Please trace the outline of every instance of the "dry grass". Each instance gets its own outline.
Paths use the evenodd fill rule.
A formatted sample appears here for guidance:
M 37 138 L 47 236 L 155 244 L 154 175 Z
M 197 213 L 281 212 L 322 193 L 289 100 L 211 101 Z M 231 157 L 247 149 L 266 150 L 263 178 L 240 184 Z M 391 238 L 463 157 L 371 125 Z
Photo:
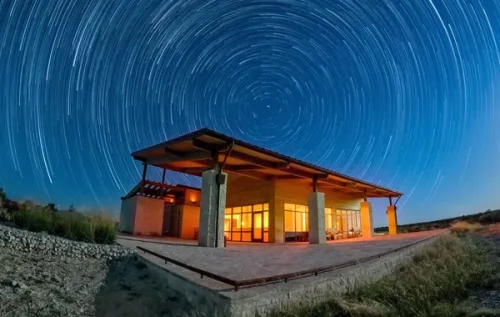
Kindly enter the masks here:
M 334 316 L 351 317 L 385 316 L 392 317 L 444 317 L 473 316 L 474 311 L 459 304 L 467 298 L 470 289 L 485 287 L 492 284 L 491 279 L 495 276 L 494 272 L 500 268 L 499 264 L 490 260 L 488 248 L 476 240 L 469 237 L 461 238 L 451 235 L 441 238 L 418 253 L 411 262 L 400 267 L 396 273 L 374 282 L 370 282 L 345 295 L 338 295 L 330 300 L 322 303 L 308 304 L 301 303 L 285 309 L 272 311 L 271 316 L 276 317 Z M 491 316 L 490 312 L 485 312 L 484 316 Z
M 451 224 L 450 228 L 451 232 L 458 233 L 477 232 L 481 230 L 482 228 L 481 224 L 473 222 L 461 221 L 456 221 Z
M 21 210 L 12 214 L 12 221 L 20 228 L 35 232 L 45 232 L 72 240 L 94 243 L 107 244 L 111 244 L 115 242 L 117 234 L 114 222 L 110 219 L 103 215 L 92 215 L 90 216 L 75 212 L 53 212 L 47 211 L 42 208 L 33 208 Z

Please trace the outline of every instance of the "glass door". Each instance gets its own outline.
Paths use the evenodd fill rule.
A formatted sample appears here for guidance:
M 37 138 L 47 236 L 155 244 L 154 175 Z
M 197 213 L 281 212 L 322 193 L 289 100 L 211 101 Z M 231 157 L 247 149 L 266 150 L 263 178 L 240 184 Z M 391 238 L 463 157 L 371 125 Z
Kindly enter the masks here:
M 255 212 L 257 213 L 253 213 L 253 217 L 252 222 L 253 226 L 252 231 L 252 241 L 255 242 L 263 242 L 263 213 L 261 212 Z

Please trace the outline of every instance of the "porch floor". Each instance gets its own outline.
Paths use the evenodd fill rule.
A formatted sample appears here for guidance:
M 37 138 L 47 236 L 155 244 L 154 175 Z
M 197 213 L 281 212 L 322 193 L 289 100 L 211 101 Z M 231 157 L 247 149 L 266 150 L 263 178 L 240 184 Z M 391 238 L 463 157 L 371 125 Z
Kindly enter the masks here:
M 197 246 L 195 241 L 190 241 L 178 239 L 141 237 L 119 236 L 117 241 L 121 245 L 132 248 L 139 246 L 201 269 L 236 280 L 252 279 L 297 272 L 329 265 L 335 265 L 354 260 L 358 260 L 396 249 L 423 239 L 443 233 L 446 230 L 434 230 L 422 232 L 401 234 L 394 236 L 376 236 L 368 241 L 360 238 L 345 240 L 330 241 L 322 245 L 311 245 L 306 242 L 278 244 L 248 243 L 240 242 L 228 242 L 227 248 L 206 248 Z M 192 275 L 199 279 L 198 275 L 189 272 L 172 264 L 167 264 L 169 269 L 185 275 Z M 219 282 L 202 279 L 212 287 L 220 288 Z M 140 254 L 149 260 L 160 263 L 153 256 Z

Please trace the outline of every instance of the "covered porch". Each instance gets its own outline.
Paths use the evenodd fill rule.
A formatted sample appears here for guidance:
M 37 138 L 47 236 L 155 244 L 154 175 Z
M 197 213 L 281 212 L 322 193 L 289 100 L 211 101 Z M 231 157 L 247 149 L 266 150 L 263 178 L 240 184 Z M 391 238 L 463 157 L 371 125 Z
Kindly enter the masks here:
M 312 244 L 322 244 L 329 240 L 368 238 L 373 236 L 372 208 L 369 199 L 378 198 L 388 198 L 387 216 L 391 235 L 397 233 L 396 203 L 401 193 L 369 183 L 261 148 L 208 129 L 203 129 L 133 153 L 133 158 L 143 163 L 143 175 L 136 191 L 138 199 L 159 199 L 145 196 L 147 184 L 147 172 L 150 167 L 162 168 L 164 176 L 166 170 L 178 172 L 201 177 L 202 183 L 199 202 L 198 245 L 221 248 L 224 244 L 224 237 L 231 241 L 282 243 L 288 241 L 306 241 Z M 165 186 L 165 177 L 158 186 Z

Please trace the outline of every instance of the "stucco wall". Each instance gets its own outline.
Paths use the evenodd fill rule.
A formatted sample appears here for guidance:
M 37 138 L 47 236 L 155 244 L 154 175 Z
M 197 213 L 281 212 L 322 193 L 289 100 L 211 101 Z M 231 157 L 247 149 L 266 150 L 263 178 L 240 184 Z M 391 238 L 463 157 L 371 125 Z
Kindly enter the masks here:
M 194 239 L 195 237 L 194 232 L 195 234 L 195 229 L 199 227 L 200 211 L 200 207 L 195 206 L 184 205 L 182 208 L 182 225 L 180 238 L 185 239 Z
M 272 181 L 268 181 L 241 176 L 234 174 L 230 174 L 228 177 L 226 203 L 226 207 L 237 207 L 246 205 L 250 205 L 262 203 L 269 203 L 271 196 Z
M 149 235 L 162 235 L 163 224 L 164 208 L 164 201 L 160 199 L 151 198 L 149 197 L 137 196 L 133 198 L 136 200 L 134 234 Z
M 135 209 L 136 201 L 135 197 L 133 197 L 122 200 L 121 206 L 119 226 L 119 232 L 132 233 L 134 232 L 135 213 Z

